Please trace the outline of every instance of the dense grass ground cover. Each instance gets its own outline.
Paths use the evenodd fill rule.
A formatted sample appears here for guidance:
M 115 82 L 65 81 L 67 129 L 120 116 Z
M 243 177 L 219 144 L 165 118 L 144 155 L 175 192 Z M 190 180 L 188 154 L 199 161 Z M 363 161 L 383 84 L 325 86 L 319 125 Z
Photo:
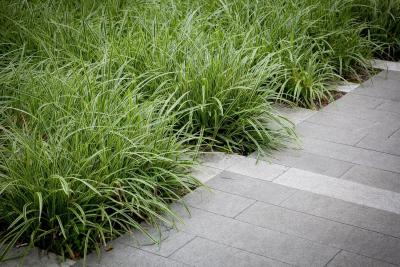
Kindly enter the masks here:
M 368 60 L 374 55 L 389 57 L 398 55 L 399 42 L 398 1 L 358 1 L 354 0 L 202 1 L 179 0 L 163 1 L 66 1 L 0 2 L 0 88 L 1 92 L 0 123 L 0 234 L 3 258 L 11 246 L 18 242 L 41 247 L 73 258 L 81 256 L 126 231 L 141 228 L 139 222 L 146 221 L 154 224 L 170 215 L 168 204 L 199 184 L 189 173 L 198 151 L 215 150 L 245 154 L 257 150 L 262 153 L 280 148 L 285 141 L 295 137 L 290 123 L 276 114 L 271 103 L 282 102 L 313 108 L 332 99 L 327 84 L 343 78 L 355 79 L 369 70 Z

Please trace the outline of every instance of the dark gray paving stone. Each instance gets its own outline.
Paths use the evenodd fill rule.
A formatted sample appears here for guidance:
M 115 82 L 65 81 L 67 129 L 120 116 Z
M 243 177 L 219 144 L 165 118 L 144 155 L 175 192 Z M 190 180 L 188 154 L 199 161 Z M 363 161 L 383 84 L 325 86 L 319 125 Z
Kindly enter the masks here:
M 308 138 L 303 138 L 303 148 L 308 152 L 341 160 L 346 161 L 365 166 L 396 172 L 400 172 L 400 157 L 379 152 L 365 149 L 321 140 Z
M 336 221 L 382 233 L 396 237 L 400 237 L 400 215 L 393 213 L 345 201 L 338 199 L 304 191 L 299 191 L 279 205 L 294 210 Z
M 400 156 L 400 139 L 394 138 L 376 138 L 368 136 L 364 138 L 355 146 L 368 149 L 378 151 L 395 155 Z
M 171 258 L 184 262 L 193 266 L 198 266 L 210 267 L 212 266 L 219 267 L 244 266 L 242 267 L 253 266 L 264 266 L 269 267 L 282 266 L 292 266 L 290 265 L 261 256 L 214 242 L 198 237 L 173 254 Z
M 389 112 L 396 113 L 400 113 L 400 101 L 393 101 L 387 100 L 377 107 L 378 110 L 388 111 Z
M 202 188 L 197 188 L 194 192 L 190 193 L 183 198 L 184 202 L 188 205 L 194 207 L 204 210 L 223 215 L 229 217 L 234 217 L 255 202 L 255 200 L 223 192 L 218 190 Z
M 296 126 L 296 131 L 300 137 L 308 137 L 340 143 L 349 145 L 353 145 L 359 142 L 366 134 L 365 132 L 352 131 L 350 130 L 323 125 L 307 122 L 302 122 Z
M 274 152 L 271 157 L 265 157 L 265 160 L 269 160 L 277 164 L 286 165 L 284 166 L 293 167 L 317 173 L 326 175 L 334 177 L 340 177 L 354 165 L 348 162 L 330 158 L 300 150 L 286 149 L 286 150 Z
M 189 266 L 175 260 L 167 258 L 157 255 L 135 248 L 126 245 L 122 243 L 114 242 L 113 245 L 113 249 L 107 252 L 102 253 L 100 258 L 94 253 L 90 254 L 87 259 L 87 266 L 92 267 L 113 267 L 117 266 L 119 267 L 126 266 L 149 267 L 159 266 L 168 267 L 178 267 Z M 84 266 L 83 261 L 79 261 L 75 266 Z
M 334 248 L 313 242 L 304 239 L 253 225 L 230 218 L 193 208 L 190 210 L 191 216 L 180 206 L 175 206 L 174 211 L 180 215 L 184 220 L 184 225 L 179 224 L 178 228 L 191 234 L 233 247 L 280 261 L 299 266 L 322 266 L 328 262 L 339 250 Z
M 330 246 L 344 249 L 367 256 L 398 264 L 400 263 L 400 239 L 374 232 L 322 218 L 264 203 L 257 202 L 238 216 L 236 219 L 269 229 L 301 237 Z
M 341 251 L 327 266 L 328 267 L 392 267 L 397 266 L 391 264 L 373 259 L 345 251 Z
M 159 229 L 149 226 L 144 227 L 148 232 L 148 236 L 142 233 L 137 231 L 131 234 L 127 233 L 111 243 L 115 245 L 117 242 L 118 245 L 122 244 L 136 248 L 156 254 L 162 256 L 167 257 L 194 238 L 196 238 L 192 235 L 172 228 L 160 227 Z
M 356 165 L 344 174 L 341 178 L 363 184 L 383 189 L 400 193 L 400 174 L 392 172 L 386 171 L 364 166 Z
M 225 192 L 235 194 L 248 198 L 262 201 L 274 204 L 278 204 L 287 198 L 291 195 L 296 192 L 296 189 L 291 188 L 275 184 L 270 182 L 257 179 L 225 171 L 223 173 L 209 181 L 207 184 L 209 187 Z

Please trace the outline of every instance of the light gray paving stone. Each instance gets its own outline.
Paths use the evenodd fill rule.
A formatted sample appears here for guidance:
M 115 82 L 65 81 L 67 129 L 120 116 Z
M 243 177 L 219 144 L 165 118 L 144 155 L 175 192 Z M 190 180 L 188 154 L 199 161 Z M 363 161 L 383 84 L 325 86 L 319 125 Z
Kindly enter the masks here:
M 331 103 L 326 107 L 322 110 L 326 110 L 328 106 L 329 107 L 334 106 L 338 108 L 343 107 L 347 108 L 347 106 L 353 106 L 353 108 L 366 109 L 374 109 L 386 101 L 384 100 L 373 97 L 354 94 L 346 94 L 346 95 L 342 97 Z
M 337 104 L 335 102 L 323 108 L 322 113 L 333 113 L 341 116 L 340 120 L 344 121 L 351 120 L 351 118 L 361 119 L 363 120 L 364 128 L 370 128 L 374 129 L 377 125 L 383 125 L 388 126 L 392 123 L 397 126 L 399 126 L 400 114 L 398 113 L 376 109 L 367 109 L 357 105 Z
M 184 197 L 183 200 L 187 205 L 229 217 L 234 217 L 255 202 L 255 200 L 250 199 L 236 195 L 231 194 L 216 190 L 203 188 L 199 188 Z
M 240 157 L 236 157 L 232 159 L 233 163 L 230 167 L 226 168 L 226 171 L 232 172 L 251 177 L 263 180 L 270 181 L 278 176 L 288 169 L 287 167 L 280 165 L 270 163 L 265 161 L 247 157 L 242 156 Z
M 361 84 L 359 88 L 361 89 L 364 88 L 373 89 L 379 92 L 383 90 L 388 89 L 398 90 L 399 88 L 400 81 L 393 79 L 389 79 L 379 76 L 374 76 L 369 79 Z M 354 90 L 357 91 L 359 90 Z
M 307 138 L 303 138 L 303 149 L 311 153 L 329 157 L 340 160 L 346 161 L 366 166 L 396 172 L 400 172 L 400 156 L 391 155 L 384 153 L 370 150 L 336 143 L 315 139 Z
M 216 267 L 222 267 L 241 266 L 245 267 L 250 266 L 264 266 L 269 267 L 282 266 L 291 266 L 291 265 L 277 261 L 261 256 L 214 242 L 198 237 L 172 255 L 171 258 L 184 262 L 193 266 Z
M 348 93 L 352 91 L 359 86 L 359 83 L 354 83 L 346 81 L 344 81 L 340 83 L 332 86 L 332 90 L 336 90 L 340 92 Z
M 382 210 L 356 204 L 338 199 L 304 191 L 299 191 L 279 205 L 290 209 L 344 223 L 363 228 L 382 233 L 396 237 L 400 237 L 400 215 Z
M 400 128 L 400 113 L 389 112 L 376 109 L 369 109 L 367 110 L 356 105 L 336 104 L 334 102 L 326 107 L 315 115 L 306 120 L 307 122 L 349 130 L 359 134 L 363 134 L 375 137 L 382 137 L 387 138 Z M 347 99 L 348 95 L 342 98 Z
M 347 250 L 367 256 L 398 264 L 400 261 L 400 239 L 374 232 L 322 218 L 264 203 L 257 202 L 237 217 L 236 219 L 269 229 L 297 236 L 327 245 Z
M 337 255 L 336 255 L 334 259 L 326 266 L 329 267 L 392 267 L 397 266 L 391 264 L 373 259 L 352 253 L 346 251 L 342 251 Z
M 381 110 L 396 113 L 400 113 L 400 101 L 393 101 L 387 100 L 382 103 L 382 104 L 377 107 L 378 110 Z
M 380 124 L 372 122 L 370 120 L 366 120 L 355 117 L 349 114 L 347 115 L 342 113 L 338 113 L 324 112 L 321 111 L 306 120 L 307 122 L 334 127 L 339 128 L 355 131 L 363 132 L 375 126 Z
M 375 59 L 371 61 L 372 66 L 375 68 L 385 70 L 382 72 L 399 72 L 400 70 L 400 62 L 390 61 Z
M 204 153 L 201 158 L 202 165 L 205 166 L 214 168 L 222 170 L 226 170 L 225 169 L 233 164 L 232 159 L 238 156 L 239 155 L 228 154 L 220 152 L 211 152 L 209 153 Z
M 40 267 L 44 266 L 49 267 L 68 267 L 74 265 L 76 262 L 68 259 L 64 260 L 63 261 L 62 257 L 57 255 L 53 253 L 49 253 L 43 250 L 37 248 L 33 248 L 27 251 L 27 247 L 23 247 L 19 248 L 15 248 L 11 249 L 6 258 L 6 261 L 0 262 L 0 266 L 5 267 L 27 266 L 28 267 Z M 9 259 L 13 257 L 15 259 Z M 1 252 L 1 246 L 0 249 Z
M 297 107 L 289 107 L 284 105 L 276 104 L 274 106 L 280 115 L 285 117 L 291 121 L 295 125 L 305 120 L 315 114 L 318 111 Z
M 383 70 L 385 71 L 382 71 L 376 75 L 376 76 L 386 79 L 400 80 L 400 70 L 398 71 L 389 71 Z
M 352 94 L 357 94 L 371 96 L 384 99 L 396 101 L 400 101 L 400 92 L 399 87 L 400 81 L 393 80 L 389 79 L 384 79 L 377 77 L 371 81 L 367 81 L 349 93 Z
M 334 127 L 306 122 L 302 122 L 296 126 L 296 131 L 300 137 L 308 137 L 340 143 L 349 145 L 353 145 L 359 142 L 367 133 L 354 131 Z
M 127 233 L 112 242 L 111 244 L 114 245 L 118 242 L 118 245 L 122 244 L 136 248 L 162 256 L 167 257 L 194 238 L 194 236 L 188 233 L 183 232 L 172 228 L 162 227 L 157 228 L 150 226 L 144 226 L 149 235 L 136 231 L 133 233 Z
M 192 171 L 191 175 L 203 183 L 207 182 L 209 180 L 222 172 L 222 170 L 217 168 L 210 167 L 203 165 L 199 165 Z
M 368 136 L 364 138 L 355 146 L 359 147 L 373 150 L 391 154 L 395 155 L 400 156 L 400 140 L 395 138 L 392 139 L 388 138 L 380 138 L 368 137 Z
M 112 250 L 108 251 L 103 251 L 100 258 L 95 253 L 91 253 L 87 258 L 87 266 L 92 267 L 113 267 L 117 266 L 119 267 L 126 266 L 149 267 L 159 266 L 166 267 L 183 267 L 188 265 L 184 264 L 172 259 L 167 258 L 126 245 L 118 242 L 114 242 Z M 76 266 L 84 266 L 82 259 L 81 261 L 76 264 Z
M 355 164 L 314 154 L 301 150 L 285 149 L 287 150 L 278 151 L 274 152 L 271 157 L 265 157 L 265 160 L 271 161 L 277 164 L 284 165 L 290 167 L 294 167 L 310 171 L 317 173 L 335 177 L 340 177 Z
M 400 129 L 399 129 L 393 133 L 389 138 L 392 139 L 397 138 L 395 139 L 400 139 Z
M 184 225 L 179 224 L 178 228 L 197 236 L 201 237 L 233 247 L 280 261 L 299 266 L 322 266 L 328 262 L 339 250 L 334 248 L 306 240 L 305 239 L 274 231 L 246 223 L 230 218 L 193 208 L 191 210 L 191 215 L 189 216 L 182 206 L 175 206 L 174 211 L 184 218 Z
M 215 189 L 226 192 L 239 195 L 248 198 L 274 204 L 278 204 L 287 198 L 291 195 L 297 191 L 295 189 L 279 185 L 274 183 L 253 178 L 225 171 L 218 176 L 214 178 L 207 183 L 208 186 Z
M 376 188 L 353 182 L 323 175 L 321 175 L 293 168 L 286 172 L 273 182 L 286 186 L 319 194 L 339 199 L 366 206 L 384 210 L 398 214 L 400 214 L 400 194 L 395 192 Z
M 400 193 L 400 174 L 392 172 L 386 171 L 364 166 L 356 165 L 344 174 L 341 178 L 351 181 L 371 186 Z

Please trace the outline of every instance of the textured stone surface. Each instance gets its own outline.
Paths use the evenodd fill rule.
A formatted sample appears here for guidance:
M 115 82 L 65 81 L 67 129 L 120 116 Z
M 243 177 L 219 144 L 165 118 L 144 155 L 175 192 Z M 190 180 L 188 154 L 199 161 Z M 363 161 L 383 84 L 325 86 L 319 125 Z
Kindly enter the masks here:
M 209 181 L 207 185 L 215 189 L 229 193 L 234 194 L 240 195 L 240 196 L 269 203 L 276 204 L 280 203 L 297 191 L 295 189 L 279 185 L 274 183 L 253 178 L 225 171 L 217 177 Z
M 297 236 L 330 246 L 344 249 L 367 256 L 374 257 L 397 264 L 400 263 L 400 239 L 340 223 L 300 212 L 290 210 L 265 203 L 258 202 L 252 206 L 237 217 L 240 220 L 269 229 Z
M 277 110 L 280 115 L 285 117 L 295 124 L 295 125 L 307 119 L 313 115 L 317 113 L 317 111 L 298 107 L 290 107 L 282 105 L 275 105 L 276 110 Z
M 309 137 L 343 144 L 352 145 L 357 144 L 367 133 L 360 131 L 353 131 L 345 129 L 328 126 L 324 125 L 316 124 L 305 121 L 297 125 L 296 130 L 300 137 Z
M 280 165 L 269 163 L 265 161 L 261 160 L 257 160 L 253 158 L 243 157 L 237 157 L 231 161 L 233 161 L 233 163 L 230 167 L 226 168 L 226 172 L 227 171 L 263 180 L 270 181 L 278 176 L 288 169 L 287 167 Z
M 192 208 L 190 217 L 181 207 L 174 210 L 179 213 L 185 220 L 185 224 L 177 226 L 183 230 L 183 231 L 229 246 L 274 259 L 278 259 L 281 261 L 299 266 L 322 266 L 328 262 L 339 250 L 301 238 L 260 227 L 233 219 Z
M 356 146 L 359 147 L 377 151 L 392 154 L 398 156 L 400 156 L 400 139 L 394 138 L 380 138 L 368 137 L 368 136 L 364 138 L 359 142 L 358 142 Z
M 303 138 L 303 148 L 308 152 L 353 163 L 365 166 L 396 172 L 400 172 L 400 157 L 398 156 L 388 154 L 371 150 L 355 147 L 321 140 L 308 138 Z
M 290 169 L 273 182 L 294 188 L 328 196 L 347 201 L 359 204 L 400 214 L 400 194 L 392 191 L 380 189 L 352 182 L 345 180 L 322 175 L 297 169 Z
M 388 263 L 376 260 L 363 256 L 352 253 L 346 251 L 342 251 L 337 255 L 336 255 L 334 259 L 326 266 L 329 267 L 392 267 L 397 266 Z
M 287 149 L 280 151 L 276 151 L 272 156 L 264 158 L 267 160 L 285 166 L 298 168 L 309 171 L 334 177 L 340 177 L 354 165 L 354 164 L 340 160 L 334 159 L 300 150 Z
M 279 205 L 287 208 L 324 218 L 374 231 L 400 238 L 400 215 L 393 213 L 361 205 L 322 195 L 304 191 L 299 191 Z
M 250 199 L 236 195 L 226 193 L 218 190 L 199 188 L 192 193 L 185 196 L 183 200 L 187 205 L 229 217 L 234 217 L 246 208 L 255 202 L 255 200 Z
M 214 242 L 209 240 L 197 237 L 187 245 L 172 255 L 172 258 L 184 262 L 193 266 L 200 266 L 209 267 L 213 266 L 218 267 L 224 267 L 241 266 L 245 267 L 249 266 L 282 267 L 291 265 L 287 264 L 261 256 Z

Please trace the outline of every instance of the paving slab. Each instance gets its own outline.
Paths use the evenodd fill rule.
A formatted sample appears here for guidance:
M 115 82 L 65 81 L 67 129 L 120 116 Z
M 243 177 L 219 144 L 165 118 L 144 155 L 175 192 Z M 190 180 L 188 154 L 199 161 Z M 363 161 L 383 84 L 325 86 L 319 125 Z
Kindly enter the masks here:
M 393 71 L 394 72 L 400 72 L 400 62 L 389 61 L 377 59 L 373 59 L 375 60 L 371 60 L 371 63 L 374 68 L 385 70 L 389 72 Z
M 224 170 L 228 167 L 230 167 L 233 163 L 232 159 L 238 156 L 239 155 L 228 154 L 220 152 L 212 152 L 208 153 L 204 153 L 201 157 L 201 165 L 203 166 Z
M 358 183 L 391 191 L 400 193 L 400 174 L 398 173 L 386 171 L 369 167 L 358 165 L 354 165 L 349 171 L 344 174 L 341 178 Z
M 264 159 L 278 164 L 301 169 L 335 177 L 340 177 L 350 169 L 354 164 L 340 160 L 335 159 L 307 152 L 303 150 L 295 149 L 291 149 L 289 148 L 284 150 L 274 152 L 272 156 L 265 156 Z
M 203 165 L 199 165 L 192 171 L 191 175 L 203 183 L 207 182 L 209 180 L 217 175 L 222 172 L 222 170 L 217 168 L 210 167 Z
M 228 267 L 235 266 L 240 267 L 255 266 L 275 267 L 293 266 L 288 264 L 274 260 L 258 255 L 211 241 L 203 238 L 197 237 L 187 245 L 172 255 L 171 258 L 184 262 L 193 266 L 200 266 L 209 267 L 213 266 L 218 267 Z
M 381 77 L 385 79 L 399 80 L 400 82 L 400 71 L 386 70 L 381 71 L 380 73 L 376 74 L 376 76 Z
M 289 234 L 302 237 L 309 240 L 361 254 L 397 264 L 400 263 L 400 239 L 348 225 L 336 222 L 326 219 L 303 213 L 264 203 L 258 202 L 236 217 L 242 221 L 269 229 Z
M 329 105 L 323 108 L 324 111 L 328 108 L 326 107 L 334 106 L 338 108 L 343 106 L 346 110 L 349 105 L 353 106 L 353 108 L 362 109 L 374 109 L 386 101 L 386 100 L 381 99 L 374 97 L 355 94 L 346 94 L 346 95 L 329 104 Z
M 303 148 L 308 152 L 341 160 L 361 165 L 380 169 L 395 172 L 400 172 L 400 157 L 398 156 L 388 154 L 367 149 L 350 146 L 326 141 L 316 139 L 308 138 L 303 138 Z
M 385 100 L 382 104 L 377 107 L 378 110 L 381 110 L 394 113 L 400 113 L 400 101 L 397 101 Z
M 400 194 L 395 192 L 390 191 L 368 186 L 361 184 L 352 182 L 345 180 L 305 171 L 299 169 L 291 168 L 273 182 L 286 186 L 319 194 L 343 200 L 362 205 L 400 214 Z
M 353 131 L 345 129 L 323 125 L 313 123 L 305 121 L 300 123 L 296 126 L 296 131 L 300 137 L 309 137 L 344 144 L 350 145 L 354 145 L 358 143 L 361 139 L 365 137 L 366 133 L 361 131 Z
M 15 248 L 10 251 L 7 258 L 11 259 L 6 261 L 0 262 L 0 266 L 5 267 L 27 266 L 32 267 L 40 267 L 44 266 L 49 267 L 69 267 L 75 264 L 75 261 L 67 259 L 62 259 L 62 257 L 55 254 L 47 252 L 43 250 L 37 248 L 33 248 L 27 251 L 27 247 L 23 247 L 19 248 Z
M 398 81 L 376 77 L 374 80 L 368 81 L 363 85 L 356 88 L 348 94 L 357 94 L 362 95 L 371 96 L 384 99 L 396 101 L 400 101 L 400 91 L 398 87 Z
M 313 215 L 335 221 L 355 226 L 373 231 L 400 238 L 400 215 L 398 214 L 357 204 L 339 199 L 305 191 L 299 191 L 280 204 L 280 206 L 293 210 Z
M 92 252 L 87 258 L 86 262 L 86 266 L 91 267 L 121 267 L 125 266 L 144 267 L 152 267 L 156 266 L 171 267 L 178 267 L 191 266 L 172 259 L 164 257 L 129 246 L 128 246 L 123 243 L 118 242 L 118 238 L 113 244 L 113 249 L 109 251 L 103 251 L 101 255 L 99 256 Z M 85 266 L 83 260 L 80 260 L 75 266 Z
M 291 121 L 295 125 L 307 119 L 313 115 L 317 113 L 317 111 L 298 107 L 290 107 L 285 105 L 279 104 L 274 105 L 274 106 L 280 115 L 285 117 Z
M 185 196 L 183 200 L 187 205 L 222 215 L 229 217 L 234 217 L 251 205 L 256 202 L 255 200 L 232 194 L 213 189 L 208 189 L 203 187 L 197 189 L 193 192 Z
M 397 265 L 395 265 L 380 261 L 363 256 L 352 253 L 346 251 L 342 251 L 337 255 L 336 255 L 334 259 L 326 266 L 329 267 L 393 267 Z
M 267 257 L 275 260 L 299 266 L 323 266 L 340 250 L 325 245 L 316 243 L 302 238 L 274 231 L 264 228 L 212 213 L 193 208 L 190 217 L 182 207 L 175 207 L 175 211 L 184 219 L 185 225 L 179 225 L 178 228 L 197 236 L 252 253 Z
M 367 136 L 361 140 L 355 145 L 358 147 L 377 151 L 395 155 L 400 157 L 400 139 L 392 138 L 380 138 Z
M 212 188 L 221 191 L 237 195 L 255 200 L 258 200 L 274 204 L 278 204 L 296 192 L 295 189 L 279 185 L 274 183 L 253 178 L 242 175 L 235 173 L 225 171 L 219 175 L 208 182 L 207 185 Z
M 147 232 L 147 234 L 137 231 L 131 233 L 127 233 L 123 235 L 109 244 L 112 247 L 116 246 L 119 247 L 124 245 L 145 251 L 161 256 L 166 257 L 170 256 L 170 255 L 190 241 L 195 238 L 195 236 L 185 232 L 179 231 L 173 228 L 162 226 L 156 228 L 148 225 L 146 226 L 142 226 Z
M 233 158 L 231 166 L 225 169 L 227 171 L 263 180 L 270 181 L 278 176 L 288 169 L 288 168 L 282 165 L 275 164 L 264 161 L 242 156 Z

